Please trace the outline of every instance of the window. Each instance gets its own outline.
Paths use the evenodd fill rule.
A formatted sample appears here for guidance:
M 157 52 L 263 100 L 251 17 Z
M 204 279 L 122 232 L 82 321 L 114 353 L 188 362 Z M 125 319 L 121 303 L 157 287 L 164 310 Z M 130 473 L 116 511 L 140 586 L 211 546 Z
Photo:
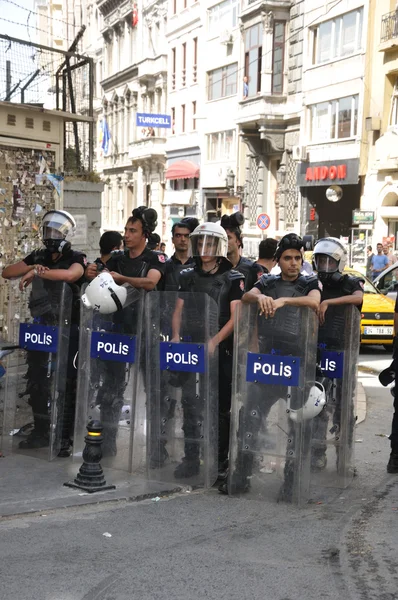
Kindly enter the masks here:
M 186 43 L 183 43 L 182 46 L 182 86 L 185 87 L 186 83 Z
M 172 51 L 172 80 L 171 84 L 172 90 L 175 90 L 176 84 L 176 48 L 173 48 Z
M 196 108 L 197 104 L 196 101 L 192 101 L 192 130 L 195 131 L 196 129 Z
M 177 0 L 173 0 L 173 14 L 175 15 L 177 12 Z
M 392 94 L 391 100 L 391 104 L 389 121 L 389 125 L 391 126 L 398 125 L 398 77 L 395 82 Z
M 198 38 L 194 38 L 193 41 L 193 83 L 197 83 L 197 66 L 198 46 Z
M 248 96 L 252 96 L 261 91 L 261 78 L 262 56 L 262 25 L 258 24 L 245 30 L 245 69 L 244 73 L 248 78 Z
M 235 152 L 235 130 L 229 130 L 227 131 L 212 133 L 207 135 L 207 157 L 208 161 L 225 161 L 233 159 Z
M 171 132 L 173 136 L 175 133 L 175 107 L 171 108 Z
M 238 70 L 237 63 L 232 64 L 209 72 L 208 77 L 208 100 L 214 100 L 233 95 L 237 93 L 237 72 Z
M 275 21 L 274 26 L 273 38 L 272 77 L 272 94 L 283 94 L 283 72 L 284 64 L 285 42 L 285 22 Z
M 187 0 L 184 0 L 183 3 L 184 10 L 186 7 L 187 9 Z
M 181 105 L 181 132 L 184 133 L 185 131 L 185 123 L 186 109 L 185 105 Z
M 310 108 L 312 113 L 311 118 L 311 142 L 323 142 L 328 140 L 350 138 L 356 136 L 358 132 L 358 95 L 356 95 L 314 105 Z
M 362 31 L 363 9 L 361 8 L 324 22 L 317 26 L 313 31 L 313 64 L 320 64 L 339 58 L 351 55 L 362 49 Z
M 239 4 L 238 0 L 226 0 L 212 7 L 208 11 L 208 28 L 209 36 L 212 37 L 219 36 L 221 31 L 231 29 L 237 26 L 238 18 L 238 12 Z

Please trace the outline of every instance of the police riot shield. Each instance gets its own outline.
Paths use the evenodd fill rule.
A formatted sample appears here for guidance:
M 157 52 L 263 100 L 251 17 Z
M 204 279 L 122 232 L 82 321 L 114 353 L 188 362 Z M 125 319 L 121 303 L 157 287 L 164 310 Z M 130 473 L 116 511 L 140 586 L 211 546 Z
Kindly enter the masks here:
M 217 480 L 218 415 L 218 350 L 208 346 L 218 331 L 218 307 L 214 299 L 204 293 L 153 292 L 146 297 L 147 366 L 147 478 L 153 480 L 179 484 L 183 483 L 208 488 Z
M 267 319 L 259 313 L 257 304 L 242 304 L 236 316 L 229 468 L 228 483 L 228 493 L 232 495 L 245 494 L 258 498 L 290 502 L 300 505 L 307 501 L 309 493 L 310 469 L 310 445 L 313 415 L 318 411 L 317 405 L 321 402 L 320 393 L 315 382 L 317 331 L 318 326 L 315 312 L 306 307 L 286 306 L 277 310 L 274 317 Z
M 132 471 L 132 447 L 135 425 L 135 401 L 137 394 L 144 394 L 144 363 L 141 345 L 143 320 L 143 306 L 144 292 L 128 286 L 128 298 L 122 309 L 109 314 L 102 314 L 81 302 L 78 374 L 73 453 L 74 460 L 81 463 L 87 424 L 93 419 L 101 421 L 103 428 L 102 458 L 101 463 L 105 466 L 126 471 Z M 145 441 L 141 445 L 145 455 Z M 82 289 L 83 296 L 87 286 Z M 138 425 L 139 433 L 142 428 Z
M 71 288 L 66 283 L 47 281 L 36 277 L 26 291 L 20 292 L 18 284 L 12 283 L 9 288 L 9 296 L 7 322 L 7 336 L 10 343 L 18 345 L 18 349 L 7 357 L 4 403 L 2 449 L 4 453 L 23 453 L 39 458 L 55 459 L 61 449 L 65 417 L 64 411 L 68 395 L 74 391 L 69 390 L 68 365 L 70 368 L 73 361 L 69 351 L 71 328 L 71 314 L 73 301 Z
M 320 414 L 314 418 L 311 448 L 311 484 L 317 492 L 323 487 L 343 488 L 348 486 L 354 474 L 354 448 L 353 441 L 355 421 L 355 410 L 356 372 L 360 340 L 360 313 L 357 307 L 348 305 L 329 306 L 325 314 L 325 321 L 319 328 L 318 338 L 317 381 L 321 383 L 325 389 L 326 405 Z

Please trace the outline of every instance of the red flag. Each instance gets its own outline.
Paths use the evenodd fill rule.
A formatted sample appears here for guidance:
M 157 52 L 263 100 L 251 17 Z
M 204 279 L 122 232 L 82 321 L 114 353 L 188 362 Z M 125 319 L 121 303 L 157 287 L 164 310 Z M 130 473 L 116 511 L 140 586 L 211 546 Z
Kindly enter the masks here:
M 132 26 L 135 27 L 137 26 L 138 22 L 138 12 L 137 5 L 135 4 L 133 5 L 132 20 Z

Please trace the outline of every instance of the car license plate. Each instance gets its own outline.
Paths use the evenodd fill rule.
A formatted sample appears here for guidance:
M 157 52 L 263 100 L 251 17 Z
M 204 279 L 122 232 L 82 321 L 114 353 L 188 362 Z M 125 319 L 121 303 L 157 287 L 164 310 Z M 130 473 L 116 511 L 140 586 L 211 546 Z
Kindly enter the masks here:
M 364 335 L 368 335 L 391 336 L 393 335 L 393 327 L 386 327 L 366 326 L 368 327 L 364 327 Z

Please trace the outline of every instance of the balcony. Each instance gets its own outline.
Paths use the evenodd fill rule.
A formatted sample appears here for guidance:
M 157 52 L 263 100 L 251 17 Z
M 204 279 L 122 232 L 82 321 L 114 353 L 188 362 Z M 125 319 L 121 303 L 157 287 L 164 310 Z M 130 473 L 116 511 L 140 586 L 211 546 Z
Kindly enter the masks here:
M 248 125 L 265 120 L 273 120 L 283 119 L 286 112 L 287 95 L 281 94 L 263 94 L 259 93 L 257 96 L 253 96 L 239 102 L 237 123 L 243 126 Z
M 166 137 L 151 137 L 149 138 L 136 141 L 129 144 L 129 158 L 132 162 L 137 161 L 142 161 L 149 160 L 155 157 L 160 157 L 165 159 L 165 151 Z
M 398 45 L 398 10 L 383 15 L 381 22 L 381 36 L 380 40 L 379 51 L 386 52 L 393 50 L 395 50 Z
M 161 54 L 155 57 L 147 58 L 137 64 L 138 68 L 138 75 L 140 79 L 145 78 L 151 77 L 155 77 L 163 73 L 167 73 L 167 57 L 165 54 Z

